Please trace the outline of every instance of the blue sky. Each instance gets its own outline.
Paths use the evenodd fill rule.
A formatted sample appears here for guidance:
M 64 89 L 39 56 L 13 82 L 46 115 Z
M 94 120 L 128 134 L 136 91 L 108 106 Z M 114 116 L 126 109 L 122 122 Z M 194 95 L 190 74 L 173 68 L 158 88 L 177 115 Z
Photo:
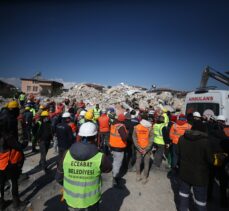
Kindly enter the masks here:
M 149 87 L 153 84 L 162 87 L 190 90 L 195 88 L 199 85 L 201 73 L 205 66 L 209 65 L 220 71 L 229 71 L 229 4 L 223 1 L 135 1 L 101 1 L 23 1 L 19 3 L 0 3 L 0 77 L 30 77 L 40 70 L 45 78 L 61 78 L 66 81 L 99 83 L 106 85 L 115 85 L 121 82 Z M 211 85 L 218 84 L 211 80 Z

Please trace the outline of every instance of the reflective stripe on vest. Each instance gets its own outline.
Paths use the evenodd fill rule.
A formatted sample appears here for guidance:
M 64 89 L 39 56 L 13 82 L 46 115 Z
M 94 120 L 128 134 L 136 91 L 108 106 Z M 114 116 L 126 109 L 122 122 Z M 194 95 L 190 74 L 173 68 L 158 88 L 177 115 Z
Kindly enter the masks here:
M 186 123 L 183 125 L 179 125 L 176 123 L 173 125 L 174 129 L 174 133 L 172 135 L 172 142 L 173 144 L 177 144 L 179 140 L 180 136 L 184 135 L 184 134 L 186 130 L 190 130 L 191 129 L 191 125 L 187 123 Z
M 101 172 L 100 167 L 103 154 L 102 153 L 98 153 L 90 159 L 85 161 L 79 161 L 74 159 L 71 155 L 69 151 L 68 151 L 64 159 L 63 165 L 64 171 L 64 198 L 69 206 L 73 208 L 86 208 L 98 202 L 101 197 Z
M 162 131 L 162 128 L 166 126 L 165 125 L 164 123 L 159 124 L 155 123 L 157 124 L 154 124 L 153 128 L 154 134 L 154 143 L 162 145 L 166 144 L 164 142 Z
M 126 128 L 124 124 L 114 124 L 116 125 L 111 125 L 110 134 L 110 138 L 109 143 L 110 141 L 110 146 L 116 148 L 125 148 L 127 145 L 127 143 L 123 141 L 118 131 L 120 127 L 124 127 L 125 131 L 127 132 Z
M 138 145 L 142 148 L 146 148 L 149 144 L 149 128 L 147 128 L 140 124 L 139 124 L 135 127 L 136 129 L 137 141 Z
M 14 164 L 15 164 L 21 161 L 22 157 L 22 156 L 21 152 L 18 151 L 14 149 L 8 151 L 7 152 L 1 153 L 0 154 L 0 170 L 5 170 L 9 163 Z

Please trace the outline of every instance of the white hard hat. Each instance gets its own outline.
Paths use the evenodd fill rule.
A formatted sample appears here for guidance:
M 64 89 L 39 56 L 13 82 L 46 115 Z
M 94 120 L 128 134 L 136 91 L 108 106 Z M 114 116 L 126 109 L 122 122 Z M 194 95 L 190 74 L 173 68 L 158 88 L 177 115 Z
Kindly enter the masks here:
M 80 116 L 83 116 L 87 113 L 85 112 L 87 111 L 83 110 L 80 112 Z
M 201 116 L 199 112 L 194 112 L 193 115 L 193 117 L 196 117 L 201 118 Z
M 71 116 L 69 112 L 64 112 L 62 116 L 62 118 L 69 118 Z
M 85 122 L 87 123 L 83 123 L 80 128 L 79 131 L 78 135 L 82 137 L 86 137 L 95 136 L 97 133 L 97 128 L 95 124 L 91 122 Z
M 217 115 L 217 121 L 226 121 L 226 119 L 223 115 L 219 115 L 218 117 Z
M 101 113 L 105 114 L 107 112 L 106 109 L 102 109 L 101 112 Z

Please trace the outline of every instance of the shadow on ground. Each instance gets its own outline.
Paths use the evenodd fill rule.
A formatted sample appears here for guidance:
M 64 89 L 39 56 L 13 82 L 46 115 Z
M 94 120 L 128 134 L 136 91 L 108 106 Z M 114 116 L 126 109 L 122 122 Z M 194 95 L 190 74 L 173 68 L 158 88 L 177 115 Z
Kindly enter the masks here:
M 46 201 L 44 205 L 46 208 L 45 207 L 44 211 L 68 211 L 68 209 L 65 203 L 60 201 L 61 199 L 61 195 L 56 195 L 58 196 L 55 196 L 52 198 Z
M 127 189 L 125 185 L 124 186 L 123 184 L 122 189 L 114 188 L 110 188 L 103 193 L 102 195 L 102 199 L 100 205 L 100 211 L 119 211 L 125 198 L 130 194 L 129 190 Z

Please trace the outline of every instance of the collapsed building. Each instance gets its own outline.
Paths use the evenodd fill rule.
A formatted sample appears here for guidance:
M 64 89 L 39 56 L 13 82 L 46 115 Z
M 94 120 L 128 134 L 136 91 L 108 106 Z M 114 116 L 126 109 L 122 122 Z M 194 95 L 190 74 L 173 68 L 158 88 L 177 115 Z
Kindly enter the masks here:
M 116 86 L 110 87 L 105 87 L 101 85 L 95 84 L 82 83 L 74 86 L 69 91 L 64 93 L 60 96 L 58 100 L 61 101 L 67 98 L 71 99 L 75 99 L 77 101 L 83 100 L 86 103 L 87 107 L 91 107 L 98 103 L 102 108 L 106 108 L 112 106 L 121 105 L 125 108 L 136 109 L 142 109 L 144 110 L 148 108 L 159 108 L 163 107 L 167 109 L 172 112 L 179 111 L 181 110 L 184 103 L 184 99 L 186 92 L 168 89 L 160 89 L 148 90 L 145 88 L 137 86 L 132 86 L 121 83 Z

